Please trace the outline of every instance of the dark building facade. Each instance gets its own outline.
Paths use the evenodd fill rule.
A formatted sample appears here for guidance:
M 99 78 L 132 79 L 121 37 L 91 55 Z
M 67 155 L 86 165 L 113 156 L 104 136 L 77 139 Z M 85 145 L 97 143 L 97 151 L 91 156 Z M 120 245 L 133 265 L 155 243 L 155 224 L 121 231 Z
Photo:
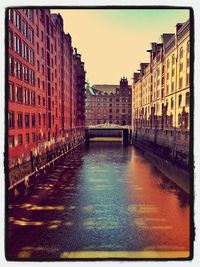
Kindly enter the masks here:
M 128 80 L 123 77 L 120 81 L 119 86 L 115 85 L 99 85 L 87 86 L 86 95 L 86 126 L 101 124 L 108 124 L 127 125 L 131 126 L 131 113 L 132 99 L 131 88 L 128 84 Z
M 32 156 L 40 155 L 60 144 L 70 142 L 79 139 L 84 138 L 85 128 L 85 75 L 84 64 L 81 60 L 81 55 L 72 47 L 70 35 L 65 33 L 63 29 L 63 21 L 60 14 L 51 14 L 50 9 L 8 9 L 8 16 L 8 58 L 8 88 L 6 88 L 9 97 L 8 102 L 8 131 L 9 161 L 9 168 L 19 165 L 30 160 Z

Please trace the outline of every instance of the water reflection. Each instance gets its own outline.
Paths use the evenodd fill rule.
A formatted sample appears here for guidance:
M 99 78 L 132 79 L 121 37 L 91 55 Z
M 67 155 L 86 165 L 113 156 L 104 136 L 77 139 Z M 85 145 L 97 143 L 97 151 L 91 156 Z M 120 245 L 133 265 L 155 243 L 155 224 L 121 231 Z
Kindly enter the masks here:
M 150 163 L 146 160 L 140 152 L 132 147 L 124 147 L 119 143 L 110 143 L 92 143 L 88 149 L 71 155 L 58 165 L 46 179 L 39 182 L 35 188 L 25 197 L 16 203 L 9 206 L 9 252 L 11 257 L 18 258 L 56 259 L 60 257 L 72 255 L 80 255 L 84 251 L 120 251 L 128 251 L 162 251 L 177 251 L 181 253 L 187 251 L 189 247 L 189 196 L 162 174 Z

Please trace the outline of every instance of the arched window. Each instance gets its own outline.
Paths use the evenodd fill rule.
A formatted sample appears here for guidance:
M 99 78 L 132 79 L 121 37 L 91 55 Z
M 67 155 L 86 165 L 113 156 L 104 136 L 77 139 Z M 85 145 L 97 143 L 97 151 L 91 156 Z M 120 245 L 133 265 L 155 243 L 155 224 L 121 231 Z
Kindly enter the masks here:
M 171 101 L 171 109 L 175 108 L 174 107 L 174 101 L 172 96 Z
M 185 100 L 186 106 L 189 106 L 190 100 L 190 93 L 188 91 L 186 94 Z
M 166 110 L 168 110 L 168 100 L 166 100 Z
M 181 107 L 182 103 L 182 95 L 180 94 L 178 98 L 178 106 Z
M 37 79 L 38 83 L 38 88 L 40 88 L 40 79 L 39 78 Z
M 167 63 L 167 70 L 169 68 L 170 64 L 170 60 L 168 58 Z
M 172 58 L 172 65 L 175 64 L 175 55 L 173 53 Z
M 183 58 L 183 47 L 181 47 L 180 50 L 180 58 Z

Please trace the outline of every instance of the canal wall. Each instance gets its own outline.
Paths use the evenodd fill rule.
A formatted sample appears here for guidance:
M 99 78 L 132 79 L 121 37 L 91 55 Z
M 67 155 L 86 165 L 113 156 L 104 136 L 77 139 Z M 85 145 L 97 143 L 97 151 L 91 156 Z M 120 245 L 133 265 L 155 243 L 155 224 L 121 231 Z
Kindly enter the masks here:
M 150 150 L 152 149 L 157 152 L 158 151 L 162 151 L 164 156 L 168 158 L 172 158 L 174 160 L 183 168 L 187 167 L 189 163 L 190 138 L 190 134 L 188 130 L 180 128 L 180 129 L 171 128 L 163 130 L 163 129 L 156 128 L 152 128 L 148 127 L 148 129 L 145 125 L 142 127 L 137 127 L 133 130 L 132 135 L 132 142 L 134 143 L 138 143 L 145 146 Z
M 189 168 L 184 165 L 180 164 L 181 163 L 175 160 L 176 159 L 167 158 L 165 154 L 161 151 L 157 151 L 142 144 L 138 142 L 133 142 L 133 145 L 140 149 L 145 157 L 147 159 L 155 165 L 158 170 L 159 170 L 167 177 L 176 184 L 183 190 L 187 193 L 189 194 L 190 192 L 190 182 L 192 178 L 192 174 L 189 172 Z
M 25 193 L 28 188 L 34 186 L 37 182 L 43 178 L 54 169 L 54 165 L 61 160 L 65 156 L 75 152 L 81 145 L 85 145 L 85 139 L 81 139 L 74 140 L 70 143 L 60 144 L 52 149 L 53 150 L 48 150 L 44 153 L 40 155 L 35 156 L 31 155 L 31 160 L 8 170 L 8 202 L 12 201 Z

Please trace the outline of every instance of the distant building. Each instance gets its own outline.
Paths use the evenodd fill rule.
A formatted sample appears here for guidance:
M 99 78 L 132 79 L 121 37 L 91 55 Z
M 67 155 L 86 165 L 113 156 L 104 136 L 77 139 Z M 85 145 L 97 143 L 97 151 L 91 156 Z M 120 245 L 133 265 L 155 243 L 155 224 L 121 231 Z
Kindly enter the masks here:
M 127 125 L 131 125 L 131 103 L 132 101 L 131 86 L 129 86 L 126 78 L 121 78 L 119 86 L 115 85 L 93 85 L 91 88 L 88 84 L 86 92 L 86 126 L 92 125 L 103 124 L 110 123 L 108 124 Z
M 161 150 L 165 148 L 165 153 L 184 162 L 188 162 L 189 156 L 190 104 L 190 21 L 176 24 L 176 34 L 162 34 L 162 42 L 158 43 L 152 43 L 151 48 L 148 52 L 150 53 L 150 58 L 149 63 L 144 63 L 140 64 L 140 71 L 134 74 L 132 88 L 132 126 L 133 140 L 147 145 L 154 146 Z

